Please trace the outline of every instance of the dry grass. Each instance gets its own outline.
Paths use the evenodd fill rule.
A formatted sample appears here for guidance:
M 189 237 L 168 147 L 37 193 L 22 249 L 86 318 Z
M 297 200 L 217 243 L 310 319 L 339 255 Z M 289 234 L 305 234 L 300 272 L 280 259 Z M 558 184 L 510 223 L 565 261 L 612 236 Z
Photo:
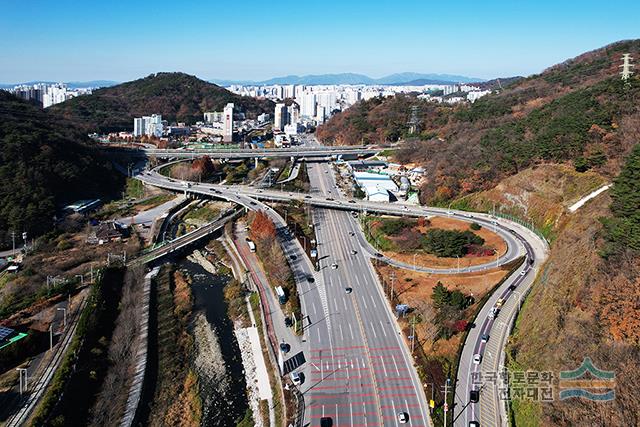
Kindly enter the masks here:
M 452 290 L 457 289 L 465 294 L 472 295 L 478 301 L 501 280 L 506 276 L 507 270 L 495 269 L 480 273 L 472 273 L 460 275 L 440 275 L 421 273 L 393 267 L 386 264 L 375 266 L 380 276 L 384 278 L 385 282 L 390 283 L 390 277 L 395 274 L 394 292 L 398 297 L 399 301 L 415 309 L 415 312 L 423 321 L 416 325 L 416 331 L 426 356 L 442 357 L 451 359 L 455 357 L 463 334 L 457 334 L 447 340 L 435 340 L 437 329 L 434 325 L 435 310 L 431 304 L 431 296 L 435 285 L 440 282 Z M 466 309 L 467 317 L 471 315 L 477 307 L 477 303 Z

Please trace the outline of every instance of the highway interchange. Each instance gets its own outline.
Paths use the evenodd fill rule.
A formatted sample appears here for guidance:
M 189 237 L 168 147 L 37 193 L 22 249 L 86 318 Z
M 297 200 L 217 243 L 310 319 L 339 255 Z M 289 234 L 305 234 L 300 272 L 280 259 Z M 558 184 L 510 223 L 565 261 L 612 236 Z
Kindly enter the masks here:
M 503 350 L 520 301 L 533 281 L 548 249 L 545 242 L 525 227 L 513 222 L 483 214 L 398 204 L 390 204 L 346 199 L 340 194 L 328 162 L 307 163 L 311 186 L 310 194 L 291 193 L 250 187 L 181 182 L 166 177 L 153 170 L 140 173 L 137 178 L 148 184 L 169 190 L 228 200 L 254 210 L 263 209 L 277 225 L 284 226 L 284 220 L 263 202 L 296 200 L 312 205 L 321 271 L 316 272 L 296 238 L 281 241 L 295 275 L 305 320 L 304 334 L 299 346 L 304 353 L 306 362 L 297 369 L 305 375 L 300 387 L 305 397 L 305 421 L 315 427 L 323 417 L 331 417 L 334 426 L 399 425 L 398 413 L 408 414 L 408 425 L 419 426 L 432 425 L 423 387 L 419 381 L 408 349 L 371 263 L 376 253 L 366 240 L 357 221 L 351 216 L 350 211 L 410 216 L 447 216 L 466 221 L 474 221 L 492 229 L 506 240 L 509 249 L 493 263 L 457 269 L 421 269 L 433 273 L 451 274 L 494 268 L 524 256 L 523 265 L 498 288 L 481 309 L 465 342 L 455 384 L 455 408 L 447 414 L 456 426 L 479 425 L 507 425 L 503 406 L 499 400 L 498 388 L 486 383 L 473 384 L 473 373 L 498 371 L 503 363 Z M 489 312 L 499 298 L 505 298 L 502 310 L 495 320 L 489 318 Z M 470 390 L 481 388 L 479 403 L 470 402 Z M 414 268 L 379 256 L 378 258 L 402 268 Z M 472 363 L 475 354 L 483 354 L 481 364 Z M 481 339 L 484 334 L 490 335 L 487 343 Z

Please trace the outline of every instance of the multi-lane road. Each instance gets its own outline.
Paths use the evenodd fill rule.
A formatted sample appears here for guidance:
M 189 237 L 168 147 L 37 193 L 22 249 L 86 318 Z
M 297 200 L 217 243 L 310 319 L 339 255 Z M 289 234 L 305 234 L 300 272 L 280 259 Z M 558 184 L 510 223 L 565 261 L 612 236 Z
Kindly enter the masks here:
M 362 235 L 360 227 L 347 211 L 372 212 L 411 216 L 448 216 L 467 221 L 473 221 L 492 229 L 506 240 L 509 249 L 494 262 L 460 269 L 424 269 L 429 272 L 450 274 L 493 268 L 525 255 L 525 265 L 505 281 L 482 308 L 465 342 L 455 385 L 454 409 L 449 418 L 457 427 L 480 421 L 482 425 L 504 425 L 506 420 L 496 387 L 472 381 L 478 371 L 499 370 L 503 359 L 503 350 L 518 303 L 532 282 L 536 272 L 546 255 L 547 245 L 531 231 L 515 223 L 483 214 L 442 209 L 344 199 L 339 193 L 327 164 L 311 162 L 308 166 L 312 189 L 311 194 L 290 193 L 246 187 L 182 182 L 170 179 L 153 171 L 143 173 L 137 177 L 148 184 L 171 190 L 216 197 L 239 203 L 250 209 L 263 209 L 278 224 L 285 224 L 276 212 L 261 202 L 266 201 L 300 201 L 313 206 L 321 271 L 315 272 L 296 239 L 287 240 L 283 245 L 295 274 L 305 320 L 304 335 L 300 347 L 305 353 L 306 363 L 297 369 L 305 374 L 301 389 L 304 393 L 307 410 L 304 418 L 312 425 L 319 425 L 321 418 L 330 418 L 335 425 L 395 425 L 399 423 L 399 414 L 407 414 L 409 425 L 430 425 L 425 397 L 406 345 L 371 265 L 371 257 L 376 255 Z M 502 310 L 496 320 L 488 318 L 489 311 L 499 298 L 504 298 Z M 479 403 L 469 402 L 472 389 L 480 389 Z M 476 353 L 483 356 L 480 364 L 473 363 Z M 489 335 L 488 343 L 483 341 L 482 335 Z M 408 265 L 397 265 L 404 268 L 416 268 Z
M 400 414 L 407 415 L 408 425 L 423 426 L 430 425 L 425 397 L 403 338 L 372 267 L 370 256 L 356 236 L 360 233 L 359 225 L 348 212 L 328 209 L 313 209 L 313 219 L 318 244 L 321 278 L 320 301 L 306 299 L 305 303 L 310 316 L 324 319 L 325 328 L 317 328 L 310 335 L 310 355 L 306 371 L 309 377 L 304 389 L 311 424 L 316 426 L 321 418 L 330 417 L 335 425 L 365 426 L 398 425 Z M 326 164 L 308 164 L 312 192 L 326 195 L 332 192 L 334 197 L 341 198 Z

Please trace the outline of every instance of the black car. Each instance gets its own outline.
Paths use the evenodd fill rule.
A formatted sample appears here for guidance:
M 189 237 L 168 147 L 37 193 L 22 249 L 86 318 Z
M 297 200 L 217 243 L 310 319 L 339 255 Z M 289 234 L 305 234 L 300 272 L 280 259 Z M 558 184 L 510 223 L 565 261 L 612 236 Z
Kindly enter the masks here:
M 293 322 L 291 318 L 290 317 L 286 317 L 285 316 L 284 321 L 286 327 L 290 327 L 293 326 Z
M 309 276 L 308 275 L 307 280 L 310 283 L 314 283 L 315 281 L 314 277 L 313 276 Z
M 479 400 L 479 390 L 471 390 L 470 392 L 470 396 L 469 398 L 471 403 L 477 403 Z
M 331 417 L 322 417 L 320 420 L 320 427 L 331 427 L 333 426 L 333 422 Z
M 280 349 L 284 354 L 288 353 L 290 349 L 290 345 L 284 342 L 281 342 L 280 345 Z

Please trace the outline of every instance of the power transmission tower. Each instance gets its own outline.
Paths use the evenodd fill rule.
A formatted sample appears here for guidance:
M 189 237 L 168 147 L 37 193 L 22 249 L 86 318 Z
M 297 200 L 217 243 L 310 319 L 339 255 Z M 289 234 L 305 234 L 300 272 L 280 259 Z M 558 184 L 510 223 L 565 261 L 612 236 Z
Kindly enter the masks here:
M 622 61 L 623 59 L 623 64 L 620 65 L 620 68 L 622 68 L 621 75 L 623 80 L 625 81 L 629 79 L 633 73 L 630 69 L 634 66 L 631 62 L 633 58 L 629 55 L 631 54 L 625 53 L 627 54 L 623 54 Z
M 635 66 L 631 63 L 632 59 L 633 59 L 629 53 L 625 53 L 622 57 L 623 63 L 618 67 L 622 68 L 621 75 L 621 79 L 628 85 L 630 77 L 634 74 L 631 68 Z

